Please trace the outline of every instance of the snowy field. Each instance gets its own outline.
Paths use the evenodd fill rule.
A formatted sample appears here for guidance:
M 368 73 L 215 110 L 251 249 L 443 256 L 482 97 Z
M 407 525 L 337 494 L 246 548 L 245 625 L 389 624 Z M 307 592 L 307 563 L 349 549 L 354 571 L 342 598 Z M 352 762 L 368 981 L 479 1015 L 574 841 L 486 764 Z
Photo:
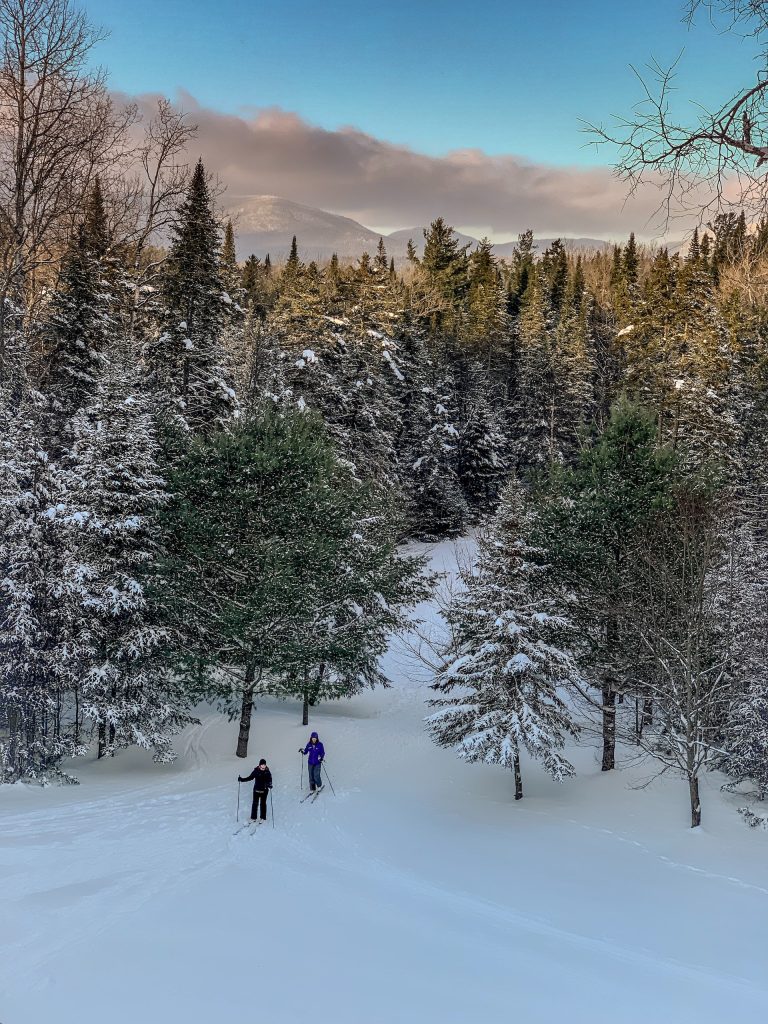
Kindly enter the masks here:
M 210 1024 L 219 1021 L 295 1024 L 307 1019 L 343 1024 L 390 1024 L 517 1021 L 521 1024 L 636 1024 L 768 1020 L 768 833 L 747 830 L 715 777 L 704 782 L 704 827 L 690 831 L 685 785 L 666 778 L 639 789 L 646 776 L 637 768 L 604 776 L 589 747 L 575 754 L 579 777 L 561 788 L 525 763 L 526 800 L 514 804 L 511 778 L 499 769 L 465 765 L 430 743 L 423 729 L 425 685 L 404 651 L 395 647 L 387 659 L 394 687 L 314 711 L 310 724 L 324 740 L 335 798 L 327 786 L 316 801 L 300 805 L 300 746 L 308 737 L 295 704 L 259 700 L 247 765 L 233 757 L 237 725 L 211 713 L 179 740 L 177 763 L 158 767 L 139 751 L 123 752 L 112 762 L 78 764 L 80 787 L 1 788 L 0 1015 L 1 1024 L 102 1024 Z M 260 756 L 267 756 L 275 778 L 274 823 L 234 837 L 238 771 L 246 773 Z M 451 548 L 436 548 L 435 563 L 451 565 Z M 241 816 L 248 811 L 251 786 L 242 786 Z

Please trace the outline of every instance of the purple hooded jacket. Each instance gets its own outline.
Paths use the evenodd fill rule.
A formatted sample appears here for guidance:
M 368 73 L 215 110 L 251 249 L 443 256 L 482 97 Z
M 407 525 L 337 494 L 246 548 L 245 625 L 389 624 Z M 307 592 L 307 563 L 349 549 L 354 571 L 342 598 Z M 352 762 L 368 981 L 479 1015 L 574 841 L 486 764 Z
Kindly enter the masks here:
M 308 762 L 311 767 L 321 763 L 324 757 L 324 748 L 322 743 L 319 739 L 317 732 L 312 732 L 310 740 L 304 749 L 304 754 L 309 754 Z M 318 741 L 315 745 L 310 741 L 316 737 Z

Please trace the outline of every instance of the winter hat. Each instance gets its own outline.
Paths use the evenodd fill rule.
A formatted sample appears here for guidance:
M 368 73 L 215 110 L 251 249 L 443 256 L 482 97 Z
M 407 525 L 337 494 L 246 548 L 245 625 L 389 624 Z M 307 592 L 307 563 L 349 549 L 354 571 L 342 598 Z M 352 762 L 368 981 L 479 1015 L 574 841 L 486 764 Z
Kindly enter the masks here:
M 319 739 L 318 733 L 316 732 L 312 732 L 310 738 L 311 739 L 316 738 L 314 739 Z
M 267 764 L 266 759 L 262 758 L 259 762 L 259 765 L 265 765 Z

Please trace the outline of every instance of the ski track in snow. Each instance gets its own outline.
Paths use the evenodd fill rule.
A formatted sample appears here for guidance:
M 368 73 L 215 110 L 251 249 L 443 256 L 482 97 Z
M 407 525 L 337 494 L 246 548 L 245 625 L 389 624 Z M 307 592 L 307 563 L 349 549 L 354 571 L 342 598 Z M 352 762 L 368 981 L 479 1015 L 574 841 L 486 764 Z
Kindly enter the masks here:
M 274 820 L 235 834 L 236 778 L 245 766 L 232 755 L 237 725 L 209 711 L 179 739 L 177 764 L 155 767 L 141 751 L 122 752 L 107 764 L 79 763 L 80 787 L 6 787 L 0 790 L 0 872 L 0 1020 L 5 1024 L 43 1024 L 53 1018 L 85 1024 L 179 1021 L 200 1024 L 227 1018 L 294 1024 L 309 1013 L 337 1024 L 472 1024 L 511 1018 L 525 1024 L 642 1024 L 652 1017 L 667 1024 L 713 1024 L 738 1018 L 765 1019 L 767 1011 L 768 835 L 747 830 L 715 781 L 704 789 L 704 828 L 688 831 L 685 786 L 669 778 L 632 790 L 632 771 L 601 776 L 588 749 L 576 751 L 578 779 L 560 788 L 529 764 L 523 765 L 527 799 L 515 805 L 509 779 L 499 769 L 464 764 L 431 744 L 423 730 L 425 679 L 397 643 L 386 660 L 394 688 L 313 710 L 311 725 L 326 741 L 331 781 L 316 800 L 301 804 L 298 746 L 306 739 L 295 705 L 260 699 L 247 763 L 265 753 L 275 774 Z M 455 556 L 449 544 L 433 548 L 433 566 L 450 570 Z M 240 787 L 240 824 L 250 812 L 251 785 Z M 434 621 L 434 608 L 419 610 Z

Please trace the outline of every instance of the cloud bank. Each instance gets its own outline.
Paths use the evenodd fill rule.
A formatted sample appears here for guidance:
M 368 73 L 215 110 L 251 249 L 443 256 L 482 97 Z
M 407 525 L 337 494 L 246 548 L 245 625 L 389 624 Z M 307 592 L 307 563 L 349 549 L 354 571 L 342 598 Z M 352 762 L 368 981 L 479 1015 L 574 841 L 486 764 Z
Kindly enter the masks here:
M 457 228 L 488 232 L 492 237 L 509 236 L 530 226 L 540 235 L 564 234 L 611 238 L 625 237 L 631 229 L 646 237 L 653 236 L 659 194 L 654 190 L 626 202 L 626 188 L 607 167 L 561 167 L 536 163 L 516 155 L 492 156 L 473 148 L 435 157 L 382 140 L 350 126 L 329 130 L 309 123 L 294 113 L 275 108 L 246 110 L 240 115 L 227 114 L 201 106 L 188 94 L 180 94 L 177 103 L 199 127 L 190 157 L 201 155 L 208 169 L 216 173 L 228 190 L 223 203 L 251 195 L 272 194 L 354 218 L 366 225 L 391 229 L 422 224 L 441 214 Z M 149 113 L 155 98 L 146 95 L 138 101 Z

